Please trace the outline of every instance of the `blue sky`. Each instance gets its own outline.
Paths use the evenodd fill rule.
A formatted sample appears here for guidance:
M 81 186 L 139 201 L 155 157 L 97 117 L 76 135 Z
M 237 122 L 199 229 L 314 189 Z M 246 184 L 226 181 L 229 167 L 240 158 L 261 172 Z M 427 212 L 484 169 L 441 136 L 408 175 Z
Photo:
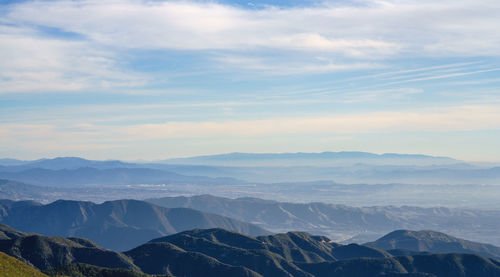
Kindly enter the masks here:
M 138 1 L 126 0 L 94 1 L 0 1 L 0 156 L 25 159 L 60 156 L 80 156 L 96 159 L 154 159 L 229 152 L 310 152 L 356 150 L 380 153 L 389 152 L 441 155 L 476 161 L 498 161 L 500 154 L 500 46 L 500 1 L 429 1 L 404 0 L 394 1 Z

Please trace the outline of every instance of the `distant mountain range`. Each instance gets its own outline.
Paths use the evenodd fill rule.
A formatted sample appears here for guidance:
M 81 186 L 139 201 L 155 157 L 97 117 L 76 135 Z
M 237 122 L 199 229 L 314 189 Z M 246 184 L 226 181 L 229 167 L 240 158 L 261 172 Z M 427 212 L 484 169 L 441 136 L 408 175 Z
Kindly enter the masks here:
M 482 237 L 478 234 L 481 232 L 494 234 L 496 230 L 500 229 L 500 211 L 488 211 L 464 209 L 434 208 L 425 208 L 405 206 L 401 207 L 388 206 L 366 207 L 355 207 L 314 202 L 315 203 L 292 203 L 252 198 L 242 198 L 232 199 L 207 195 L 190 196 L 168 197 L 145 200 L 157 205 L 170 208 L 177 207 L 185 207 L 218 214 L 256 224 L 266 229 L 277 232 L 283 232 L 289 230 L 300 230 L 318 234 L 324 234 L 338 241 L 345 239 L 345 234 L 358 234 L 363 235 L 356 242 L 371 240 L 380 235 L 396 229 L 431 229 L 449 232 L 458 230 L 470 237 L 500 243 L 500 240 L 494 240 L 496 236 Z
M 13 169 L 21 170 L 31 168 L 41 168 L 54 170 L 69 169 L 76 169 L 84 167 L 92 167 L 101 169 L 112 168 L 116 168 L 135 167 L 134 164 L 123 162 L 117 160 L 101 161 L 89 160 L 78 157 L 56 157 L 58 158 L 46 159 L 42 159 L 31 161 L 24 161 L 12 159 L 0 159 L 0 165 L 13 167 Z
M 72 187 L 86 185 L 108 185 L 149 184 L 189 183 L 202 184 L 236 184 L 245 182 L 229 178 L 214 178 L 199 176 L 188 176 L 156 169 L 146 168 L 121 168 L 99 169 L 88 167 L 82 167 L 75 169 L 62 169 L 56 170 L 40 168 L 31 168 L 18 171 L 3 171 L 0 167 L 0 178 L 13 180 L 41 186 L 64 187 Z
M 90 202 L 61 200 L 45 205 L 31 201 L 20 201 L 0 200 L 0 222 L 24 231 L 39 233 L 46 235 L 70 237 L 76 236 L 92 240 L 109 249 L 122 250 L 129 249 L 154 238 L 195 228 L 208 228 L 219 227 L 252 235 L 259 235 L 268 234 L 269 232 L 255 225 L 210 213 L 206 213 L 187 208 L 175 208 L 171 209 L 158 206 L 143 201 L 129 200 L 110 201 L 100 204 Z
M 31 161 L 25 161 L 16 159 L 6 158 L 0 158 L 0 165 L 5 166 L 12 166 L 21 165 L 29 162 Z
M 333 243 L 326 237 L 297 232 L 265 236 L 253 237 L 217 228 L 204 230 L 196 229 L 156 239 L 123 253 L 106 250 L 86 240 L 74 238 L 50 237 L 33 234 L 7 239 L 0 239 L 0 250 L 53 276 L 58 273 L 63 273 L 73 276 L 143 276 L 141 272 L 149 274 L 164 274 L 164 276 L 204 276 L 231 277 L 287 276 L 321 277 L 325 276 L 426 277 L 449 277 L 453 276 L 476 277 L 492 277 L 500 275 L 500 262 L 477 255 L 453 253 L 445 254 L 433 254 L 417 252 L 399 256 L 380 249 L 356 244 L 344 245 Z M 0 231 L 13 232 L 8 226 L 0 225 Z M 82 272 L 92 272 L 99 275 L 75 275 Z
M 151 164 L 158 163 L 200 165 L 237 166 L 316 166 L 349 165 L 359 163 L 364 163 L 382 165 L 427 165 L 450 164 L 461 163 L 461 161 L 446 157 L 433 156 L 417 154 L 398 154 L 394 153 L 376 154 L 367 152 L 349 151 L 344 151 L 340 152 L 302 153 L 233 153 L 190 157 L 184 158 L 175 158 L 153 162 L 148 162 Z M 135 167 L 135 163 L 122 162 L 117 160 L 97 161 L 92 161 L 76 157 L 58 157 L 51 159 L 42 159 L 31 161 L 27 161 L 5 158 L 0 160 L 0 165 L 7 166 L 17 166 L 21 168 L 43 168 L 56 170 L 59 169 L 74 169 L 82 167 L 108 168 Z M 148 164 L 143 162 L 141 164 Z
M 439 157 L 416 154 L 397 154 L 393 153 L 379 154 L 369 153 L 367 152 L 345 151 L 343 152 L 300 153 L 234 153 L 191 157 L 187 158 L 179 158 L 164 160 L 165 163 L 178 164 L 232 166 L 327 166 L 350 165 L 360 163 L 364 163 L 382 165 L 394 164 L 405 165 L 424 165 L 447 164 L 458 163 L 461 161 L 446 157 Z
M 460 165 L 420 167 L 408 166 L 376 166 L 358 165 L 350 167 L 229 167 L 178 165 L 163 165 L 149 164 L 134 167 L 122 168 L 108 168 L 102 169 L 90 167 L 83 167 L 75 169 L 65 169 L 25 168 L 0 166 L 0 178 L 13 180 L 41 186 L 60 186 L 71 187 L 85 185 L 149 184 L 187 183 L 194 184 L 218 184 L 235 185 L 253 182 L 264 184 L 269 183 L 296 182 L 309 182 L 323 180 L 329 180 L 341 183 L 388 184 L 392 183 L 409 184 L 465 184 L 469 185 L 478 184 L 500 185 L 500 167 L 488 168 L 477 168 Z
M 370 183 L 439 184 L 500 184 L 500 167 L 487 168 L 474 166 L 451 158 L 420 155 L 396 154 L 376 154 L 361 152 L 326 152 L 320 153 L 270 154 L 252 154 L 238 153 L 167 160 L 153 163 L 133 163 L 117 161 L 95 161 L 74 157 L 63 157 L 30 161 L 20 161 L 9 159 L 0 160 L 0 178 L 20 181 L 35 185 L 52 186 L 68 186 L 94 184 L 153 184 L 164 183 L 229 184 L 233 185 L 248 182 L 266 183 L 332 180 L 341 183 Z

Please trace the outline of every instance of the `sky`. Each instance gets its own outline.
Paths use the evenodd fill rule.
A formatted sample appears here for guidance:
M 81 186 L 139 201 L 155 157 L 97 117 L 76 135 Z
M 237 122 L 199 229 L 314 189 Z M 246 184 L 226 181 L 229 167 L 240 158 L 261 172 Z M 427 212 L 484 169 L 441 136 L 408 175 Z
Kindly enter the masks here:
M 500 0 L 390 0 L 316 1 L 312 0 L 204 1 L 79 0 L 23 1 L 0 0 L 0 158 L 36 159 L 44 157 L 77 156 L 94 159 L 151 160 L 231 152 L 291 152 L 364 151 L 378 153 L 416 153 L 451 157 L 471 161 L 500 161 Z

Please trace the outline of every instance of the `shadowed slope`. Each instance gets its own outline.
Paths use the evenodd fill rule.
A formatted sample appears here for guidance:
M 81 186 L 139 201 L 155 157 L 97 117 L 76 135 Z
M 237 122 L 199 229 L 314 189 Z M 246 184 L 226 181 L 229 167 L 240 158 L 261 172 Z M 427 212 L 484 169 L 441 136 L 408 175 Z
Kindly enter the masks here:
M 164 274 L 178 276 L 234 276 L 259 277 L 260 275 L 247 268 L 236 265 L 236 266 L 223 263 L 214 258 L 201 253 L 186 251 L 168 242 L 152 242 L 140 246 L 124 253 L 132 258 L 135 264 L 141 268 L 144 272 L 152 274 Z
M 153 240 L 152 243 L 167 242 L 172 244 L 187 251 L 202 253 L 218 260 L 223 263 L 246 267 L 264 276 L 310 276 L 310 274 L 302 271 L 293 263 L 288 261 L 281 256 L 266 249 L 265 244 L 254 239 L 243 235 L 219 229 L 210 229 L 208 230 L 200 230 L 188 231 L 173 235 Z M 241 240 L 241 245 L 237 242 Z
M 119 268 L 138 269 L 130 260 L 130 259 L 123 254 L 103 249 L 87 240 L 75 238 L 50 237 L 38 235 L 29 235 L 31 236 L 22 237 L 15 239 L 0 241 L 0 251 L 1 251 L 20 260 L 32 265 L 41 270 L 58 267 L 75 262 L 85 263 L 113 268 Z
M 259 235 L 268 234 L 268 232 L 254 225 L 229 218 L 185 208 L 178 208 L 170 209 L 157 206 L 143 201 L 131 200 L 125 200 L 109 201 L 102 204 L 96 204 L 91 202 L 58 200 L 47 205 L 36 205 L 31 202 L 21 205 L 16 202 L 0 202 L 0 211 L 3 211 L 0 221 L 20 230 L 39 233 L 47 235 L 84 237 L 96 242 L 104 247 L 116 250 L 127 250 L 155 238 L 195 228 L 208 228 L 219 227 L 253 235 Z
M 336 259 L 332 253 L 332 248 L 341 246 L 332 242 L 327 237 L 321 236 L 313 236 L 307 233 L 301 232 L 289 232 L 285 234 L 279 234 L 267 236 L 261 236 L 256 239 L 258 239 L 266 244 L 267 249 L 282 256 L 289 261 L 298 262 L 308 262 L 306 263 L 329 261 Z
M 355 244 L 348 244 L 350 245 L 345 245 L 337 247 L 332 250 L 334 257 L 340 260 L 359 258 L 363 257 L 370 258 L 380 258 L 389 257 L 393 256 L 384 250 L 366 246 Z
M 491 277 L 500 276 L 500 262 L 472 254 L 432 254 L 424 255 L 408 250 L 399 250 L 400 254 L 409 254 L 413 256 L 404 256 L 392 257 L 389 253 L 379 249 L 354 244 L 340 245 L 330 242 L 326 237 L 314 236 L 301 232 L 294 232 L 256 238 L 223 229 L 196 229 L 156 239 L 124 253 L 119 253 L 102 249 L 88 240 L 75 238 L 48 237 L 37 235 L 29 235 L 10 239 L 0 240 L 0 250 L 40 268 L 48 268 L 47 272 L 62 273 L 77 277 L 87 277 L 144 276 L 140 271 L 151 274 L 163 274 L 167 276 L 248 277 L 270 276 L 339 277 L 453 277 Z M 5 226 L 0 226 L 5 230 L 18 235 L 23 234 Z M 123 268 L 130 270 L 101 268 L 95 266 Z
M 329 276 L 344 277 L 366 277 L 364 276 L 385 277 L 393 276 L 410 277 L 424 276 L 433 277 L 495 277 L 500 276 L 500 266 L 493 261 L 476 255 L 466 254 L 433 254 L 431 255 L 420 255 L 409 257 L 405 256 L 401 257 L 371 259 L 365 258 L 313 264 L 299 264 L 301 268 L 317 277 L 325 277 Z
M 115 269 L 95 266 L 87 264 L 75 263 L 77 264 L 70 264 L 54 269 L 43 271 L 50 276 L 60 276 L 83 277 L 153 277 L 151 276 L 140 272 L 123 269 Z M 163 275 L 161 276 L 154 276 L 157 277 L 173 277 L 171 276 Z

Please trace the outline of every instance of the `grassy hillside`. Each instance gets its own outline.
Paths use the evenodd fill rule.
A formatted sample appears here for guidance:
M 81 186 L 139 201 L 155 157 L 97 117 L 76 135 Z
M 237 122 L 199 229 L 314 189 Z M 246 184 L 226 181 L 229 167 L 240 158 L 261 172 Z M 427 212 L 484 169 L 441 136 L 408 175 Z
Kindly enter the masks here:
M 0 275 L 3 277 L 28 277 L 26 276 L 35 277 L 48 277 L 48 276 L 28 265 L 0 251 Z

